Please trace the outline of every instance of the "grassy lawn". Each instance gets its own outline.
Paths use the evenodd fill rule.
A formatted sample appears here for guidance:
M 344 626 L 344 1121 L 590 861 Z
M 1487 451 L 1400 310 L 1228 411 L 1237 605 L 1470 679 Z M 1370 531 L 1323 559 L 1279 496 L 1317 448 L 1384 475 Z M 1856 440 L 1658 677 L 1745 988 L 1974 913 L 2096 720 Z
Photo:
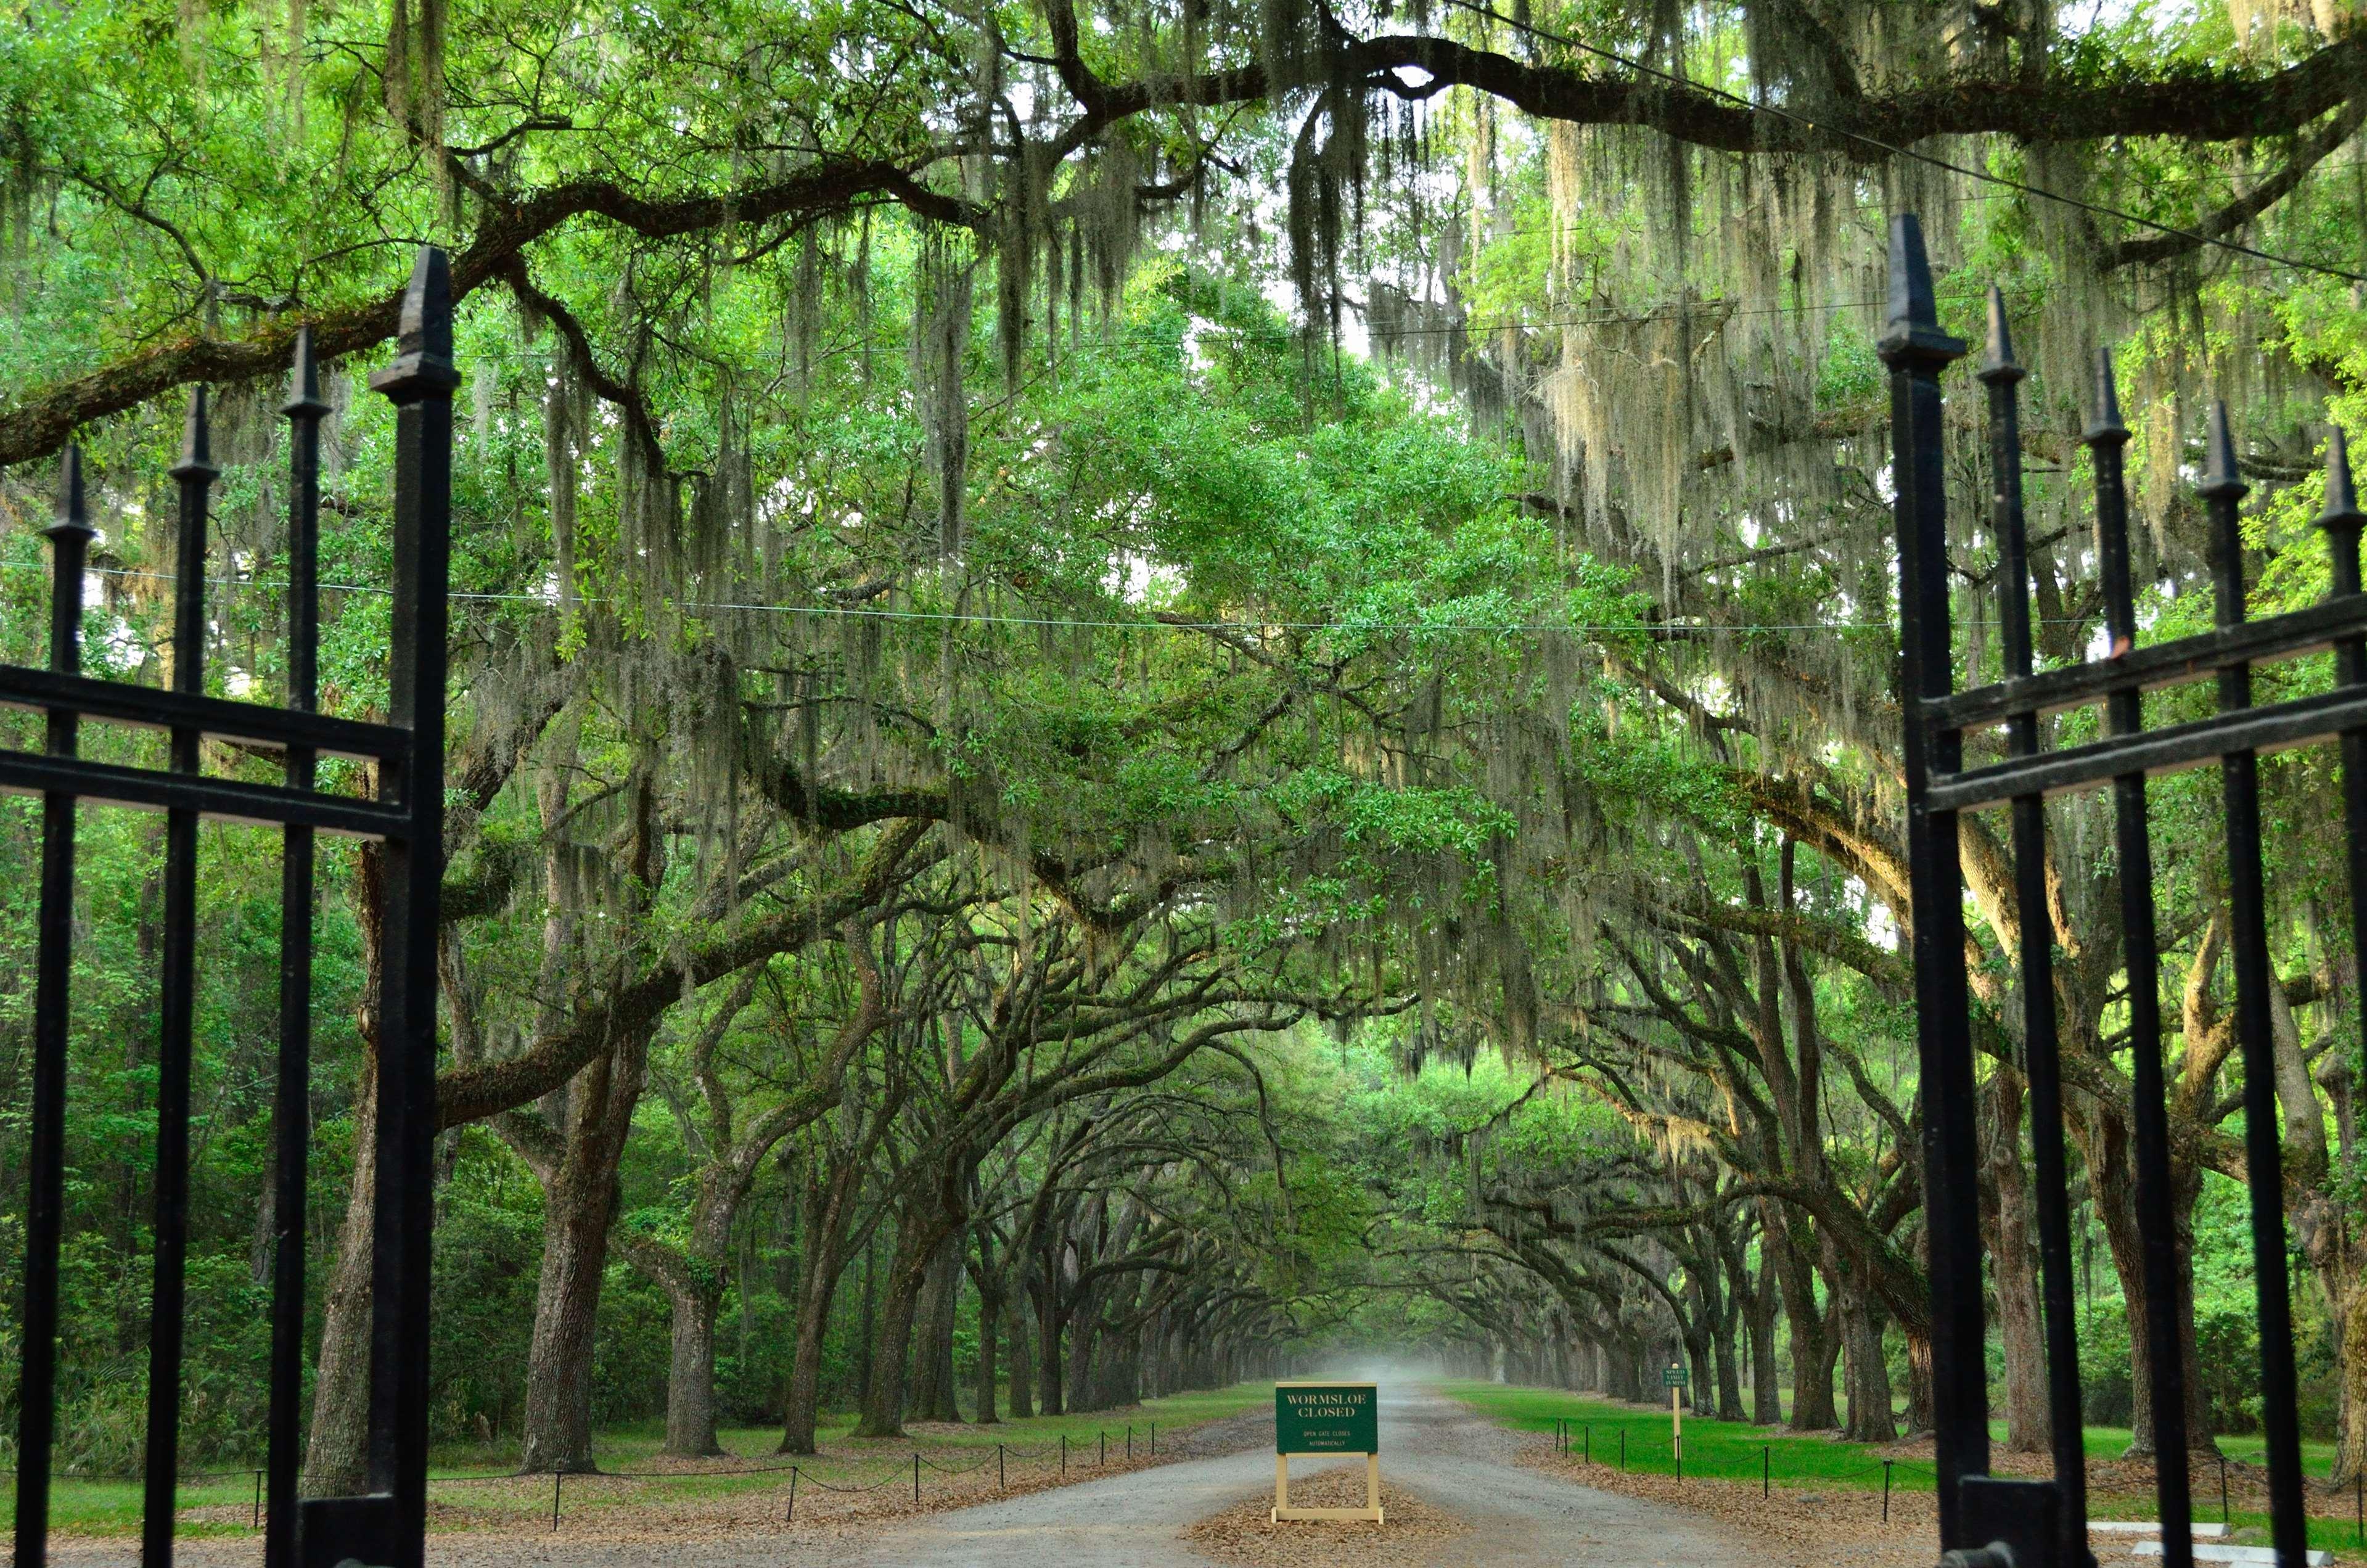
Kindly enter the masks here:
M 1605 1402 L 1562 1391 L 1470 1382 L 1443 1384 L 1443 1391 L 1509 1428 L 1551 1433 L 1557 1419 L 1569 1420 L 1570 1451 L 1610 1468 L 1623 1465 L 1630 1471 L 1666 1474 L 1675 1471 L 1669 1412 Z M 1884 1484 L 1883 1456 L 1877 1447 L 1818 1436 L 1796 1436 L 1744 1423 L 1703 1418 L 1688 1414 L 1683 1421 L 1685 1477 L 1758 1482 L 1764 1472 L 1772 1485 L 1880 1490 Z M 2311 1499 L 2333 1514 L 2310 1520 L 2310 1545 L 2356 1555 L 2361 1540 L 2347 1497 Z M 2090 1517 L 2152 1518 L 2157 1511 L 2149 1494 L 2092 1499 Z M 1899 1459 L 1892 1461 L 1889 1483 L 1897 1491 L 1931 1492 L 1936 1478 L 1930 1461 Z M 2129 1428 L 2087 1427 L 2084 1445 L 2090 1460 L 2117 1460 L 2129 1445 Z M 2231 1460 L 2260 1463 L 2264 1443 L 2256 1436 L 2222 1437 L 2219 1446 Z M 2237 1506 L 2227 1517 L 2239 1540 L 2266 1528 L 2267 1516 Z M 2331 1442 L 2304 1442 L 2305 1461 L 2312 1475 L 2325 1474 L 2335 1454 Z M 2221 1517 L 2215 1489 L 2205 1483 L 2198 1485 L 2193 1517 L 2205 1521 Z M 2004 1425 L 1997 1423 L 1991 1435 L 2001 1442 Z
M 606 1472 L 751 1468 L 754 1473 L 636 1480 L 621 1477 L 570 1477 L 562 1486 L 565 1516 L 663 1500 L 674 1503 L 779 1488 L 792 1461 L 815 1483 L 862 1485 L 910 1476 L 913 1452 L 948 1471 L 994 1462 L 999 1444 L 1014 1476 L 1058 1467 L 1063 1437 L 1071 1471 L 1097 1465 L 1105 1436 L 1112 1463 L 1124 1458 L 1129 1429 L 1137 1459 L 1150 1451 L 1154 1424 L 1161 1449 L 1202 1425 L 1267 1406 L 1272 1385 L 1257 1383 L 1177 1394 L 1116 1410 L 1000 1423 L 992 1426 L 923 1426 L 905 1439 L 854 1441 L 852 1414 L 826 1417 L 819 1435 L 821 1455 L 795 1460 L 776 1455 L 778 1427 L 725 1429 L 720 1436 L 727 1456 L 704 1461 L 661 1460 L 662 1421 L 603 1431 L 595 1452 Z M 548 1517 L 552 1492 L 551 1478 L 509 1476 L 517 1458 L 514 1445 L 488 1449 L 472 1444 L 440 1447 L 431 1461 L 431 1500 L 484 1513 Z M 60 1480 L 51 1490 L 51 1528 L 60 1534 L 135 1535 L 142 1512 L 138 1482 Z M 251 1535 L 255 1478 L 248 1473 L 183 1481 L 177 1496 L 181 1509 L 209 1509 L 209 1517 L 183 1521 L 184 1536 Z M 0 1529 L 14 1522 L 14 1491 L 0 1487 Z

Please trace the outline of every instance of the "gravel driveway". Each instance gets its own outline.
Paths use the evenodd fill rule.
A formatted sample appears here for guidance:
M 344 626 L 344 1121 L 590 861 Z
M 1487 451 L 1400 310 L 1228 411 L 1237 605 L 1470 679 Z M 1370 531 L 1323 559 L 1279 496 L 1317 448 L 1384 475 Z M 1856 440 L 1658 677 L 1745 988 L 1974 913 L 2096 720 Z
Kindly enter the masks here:
M 459 1532 L 429 1536 L 428 1568 L 1208 1568 L 1209 1561 L 1177 1538 L 1181 1528 L 1273 1483 L 1270 1426 L 1256 1418 L 1230 1427 L 1255 1445 L 1236 1453 L 1172 1463 L 980 1506 L 899 1521 L 732 1534 L 712 1532 L 606 1541 Z M 1393 1483 L 1458 1516 L 1469 1528 L 1442 1549 L 1456 1568 L 1752 1568 L 1761 1560 L 1745 1540 L 1704 1515 L 1587 1488 L 1512 1462 L 1520 1441 L 1451 1400 L 1416 1389 L 1384 1390 L 1381 1415 L 1384 1473 Z M 187 1568 L 252 1568 L 257 1554 L 250 1541 L 190 1540 L 180 1544 L 176 1562 Z M 56 1544 L 51 1559 L 65 1568 L 99 1568 L 136 1558 L 135 1540 Z M 1362 1466 L 1358 1459 L 1293 1460 L 1294 1480 L 1344 1463 Z
M 1391 1481 L 1462 1517 L 1471 1530 L 1445 1545 L 1455 1562 L 1480 1568 L 1738 1568 L 1757 1562 L 1749 1543 L 1702 1516 L 1574 1485 L 1510 1462 L 1517 1440 L 1449 1399 L 1418 1391 L 1385 1391 L 1381 1411 L 1383 1469 Z M 913 1521 L 878 1538 L 845 1562 L 873 1568 L 1204 1568 L 1208 1561 L 1175 1539 L 1178 1529 L 1252 1491 L 1272 1488 L 1273 1456 L 1260 1450 L 1174 1465 Z M 1293 1476 L 1319 1473 L 1326 1461 L 1294 1460 Z

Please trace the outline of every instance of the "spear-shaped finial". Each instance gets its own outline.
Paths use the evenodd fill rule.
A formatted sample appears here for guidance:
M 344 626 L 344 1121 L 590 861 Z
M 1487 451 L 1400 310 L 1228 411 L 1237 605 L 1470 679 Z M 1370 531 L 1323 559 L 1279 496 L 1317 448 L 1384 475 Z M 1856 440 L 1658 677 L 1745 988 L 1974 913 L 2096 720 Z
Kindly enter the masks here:
M 2250 488 L 2240 476 L 2225 400 L 2214 403 L 2208 431 L 2205 472 L 2199 486 L 2199 493 L 2208 499 L 2223 496 L 2239 497 Z
M 186 421 L 184 440 L 180 459 L 168 472 L 176 479 L 211 480 L 219 472 L 211 461 L 207 389 L 201 384 L 193 388 Z
M 1976 373 L 1979 379 L 1989 383 L 2014 383 L 2024 378 L 2027 372 L 2015 361 L 2002 290 L 1993 284 L 1988 291 L 1987 303 L 1988 339 L 1982 366 Z
M 288 401 L 282 406 L 281 413 L 289 417 L 320 416 L 329 412 L 329 406 L 322 397 L 317 362 L 313 345 L 311 329 L 309 325 L 299 329 L 294 347 Z
M 1890 225 L 1887 287 L 1888 319 L 1878 350 L 1893 367 L 1913 362 L 1944 363 L 1964 354 L 1964 343 L 1940 330 L 1931 273 L 1919 219 L 1912 213 L 1894 215 Z
M 398 357 L 387 369 L 370 377 L 371 389 L 399 401 L 454 387 L 459 379 L 453 364 L 452 306 L 448 264 L 442 248 L 424 244 L 417 254 L 413 273 L 403 297 L 399 322 Z
M 2367 515 L 2360 508 L 2347 456 L 2347 441 L 2343 432 L 2338 426 L 2330 433 L 2327 448 L 2324 499 L 2317 524 L 2326 528 L 2347 528 L 2355 533 L 2367 524 Z
M 2097 351 L 2094 394 L 2096 414 L 2082 436 L 2083 442 L 2092 447 L 2101 443 L 2125 444 L 2131 434 L 2124 423 L 2119 405 L 2110 348 L 2100 347 Z
M 78 444 L 69 443 L 62 453 L 53 525 L 44 530 L 45 536 L 54 540 L 62 540 L 69 536 L 85 541 L 96 535 L 87 520 L 82 456 Z

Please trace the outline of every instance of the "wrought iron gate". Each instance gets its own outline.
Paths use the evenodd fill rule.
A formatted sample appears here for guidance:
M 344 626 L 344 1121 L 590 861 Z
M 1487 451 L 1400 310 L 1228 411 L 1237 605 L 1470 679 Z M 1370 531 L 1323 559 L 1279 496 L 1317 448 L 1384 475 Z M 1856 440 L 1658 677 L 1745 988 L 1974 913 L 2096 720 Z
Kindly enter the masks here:
M 2263 895 L 2257 756 L 2264 750 L 2340 738 L 2358 952 L 2367 954 L 2367 606 L 2360 589 L 2361 523 L 2339 430 L 2330 440 L 2323 527 L 2331 556 L 2332 593 L 2313 608 L 2247 622 L 2237 468 L 2224 404 L 2214 410 L 2201 493 L 2210 521 L 2217 623 L 2213 632 L 2138 647 L 2124 485 L 2122 426 L 2108 355 L 2100 355 L 2088 430 L 2109 658 L 2033 674 L 2014 362 L 2000 296 L 1990 291 L 1988 350 L 1976 375 L 1986 385 L 2006 680 L 1965 692 L 1953 690 L 1939 375 L 1965 347 L 1940 330 L 1922 236 L 1911 215 L 1891 226 L 1888 327 L 1879 346 L 1891 381 L 1912 920 L 1933 1319 L 1933 1383 L 1942 1543 L 1960 1568 L 2080 1568 L 2090 1562 L 2059 1061 L 2049 940 L 2025 938 L 2019 955 L 2056 1478 L 2044 1483 L 1989 1477 L 1975 1108 L 1958 812 L 2008 804 L 2018 914 L 2024 933 L 2051 933 L 2044 860 L 2044 796 L 2108 786 L 2113 790 L 2131 1035 L 2135 1212 L 2144 1244 L 2147 1340 L 2166 1565 L 2191 1568 L 2191 1551 L 2184 1369 L 2179 1343 L 2169 1124 L 2164 1098 L 2151 852 L 2146 810 L 2146 776 L 2216 761 L 2222 770 L 2237 1038 L 2244 1069 L 2245 1138 L 2273 1546 L 2280 1568 L 2304 1568 L 2305 1534 Z M 2260 707 L 2251 705 L 2250 665 L 2332 648 L 2337 659 L 2333 691 Z M 2215 676 L 2216 716 L 2146 731 L 2139 711 L 2143 691 Z M 2040 714 L 2102 703 L 2107 736 L 2052 752 L 2037 748 Z M 2008 760 L 1966 768 L 1963 734 L 2003 726 Z
M 143 1568 L 169 1568 L 175 1536 L 188 1184 L 198 821 L 203 817 L 283 827 L 282 949 L 273 1213 L 277 1223 L 270 1351 L 266 1560 L 270 1568 L 328 1568 L 349 1560 L 387 1568 L 420 1568 L 424 1534 L 437 915 L 440 877 L 452 366 L 449 283 L 444 254 L 423 247 L 401 307 L 398 358 L 370 383 L 397 406 L 389 722 L 360 723 L 317 712 L 319 452 L 323 403 L 309 332 L 298 337 L 291 380 L 288 707 L 277 708 L 204 696 L 206 535 L 212 466 L 204 389 L 193 392 L 180 462 L 171 690 L 160 691 L 78 674 L 89 526 L 78 451 L 65 452 L 53 544 L 48 670 L 0 665 L 0 703 L 47 712 L 45 751 L 0 750 L 0 789 L 43 796 L 14 1562 L 23 1568 L 45 1562 L 54 1434 L 76 810 L 83 799 L 164 811 L 166 818 L 154 1190 L 154 1238 L 142 1551 Z M 314 834 L 358 835 L 382 844 L 384 887 L 373 1138 L 376 1167 L 368 1495 L 300 1500 Z M 83 719 L 168 731 L 167 769 L 100 763 L 77 756 Z M 199 744 L 209 735 L 285 755 L 286 784 L 266 785 L 204 776 Z M 317 790 L 315 760 L 327 754 L 376 764 L 379 797 L 366 801 Z

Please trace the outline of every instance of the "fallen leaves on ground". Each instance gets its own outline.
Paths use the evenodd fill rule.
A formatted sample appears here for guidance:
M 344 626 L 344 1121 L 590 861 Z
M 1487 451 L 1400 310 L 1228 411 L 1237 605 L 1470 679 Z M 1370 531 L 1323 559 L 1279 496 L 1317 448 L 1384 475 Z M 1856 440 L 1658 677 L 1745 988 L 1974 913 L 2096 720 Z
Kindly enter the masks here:
M 1381 1494 L 1385 1521 L 1272 1520 L 1273 1493 L 1265 1489 L 1186 1528 L 1183 1537 L 1211 1558 L 1252 1568 L 1297 1568 L 1303 1564 L 1350 1562 L 1365 1568 L 1420 1568 L 1435 1561 L 1444 1544 L 1467 1528 L 1455 1516 L 1384 1481 Z M 1362 1467 L 1350 1467 L 1292 1482 L 1289 1499 L 1294 1506 L 1364 1506 L 1367 1479 Z

